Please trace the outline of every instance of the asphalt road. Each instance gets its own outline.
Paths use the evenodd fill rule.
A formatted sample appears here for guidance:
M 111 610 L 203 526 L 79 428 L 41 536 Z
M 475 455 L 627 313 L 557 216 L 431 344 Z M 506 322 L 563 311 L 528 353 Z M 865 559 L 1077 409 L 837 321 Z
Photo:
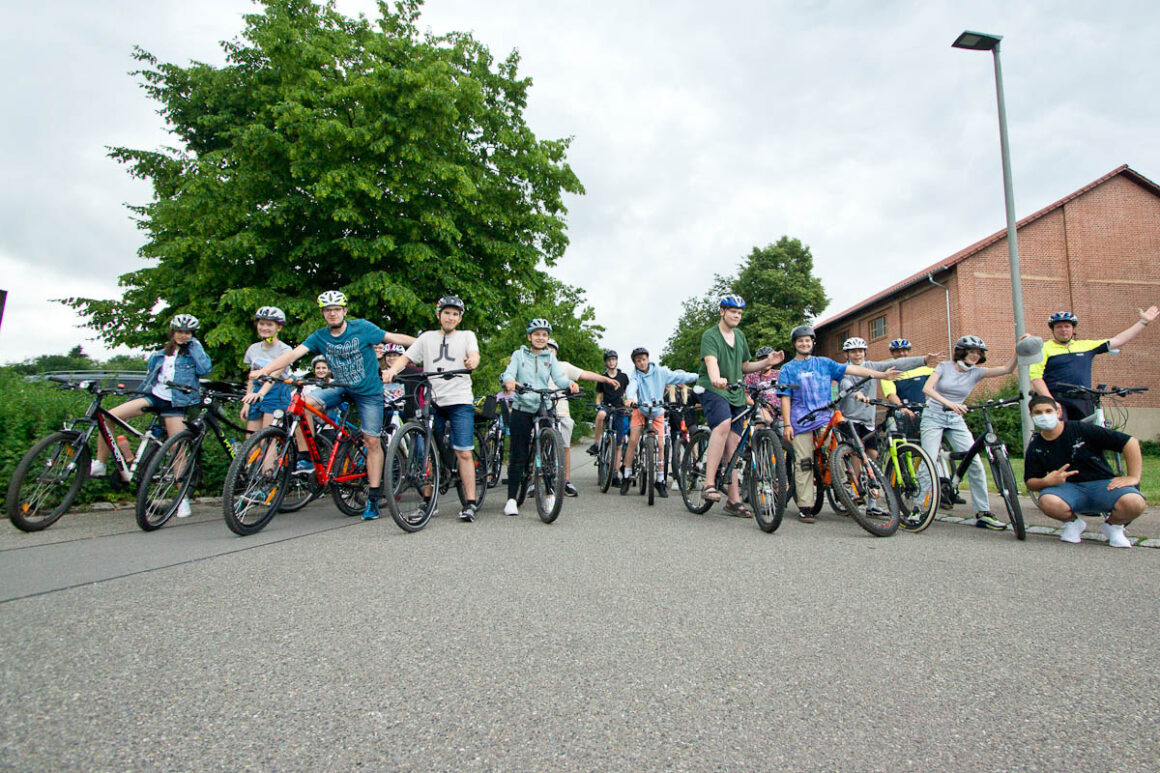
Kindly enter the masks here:
M 873 539 L 849 520 L 826 513 L 812 526 L 791 519 L 769 536 L 748 520 L 686 513 L 677 495 L 649 509 L 641 498 L 599 494 L 587 464 L 574 476 L 581 491 L 552 526 L 541 524 L 529 502 L 518 518 L 502 516 L 499 489 L 491 491 L 477 524 L 458 524 L 450 500 L 423 533 L 406 535 L 387 518 L 370 524 L 344 517 L 328 502 L 277 519 L 259 536 L 236 538 L 210 506 L 153 534 L 139 532 L 127 511 L 69 515 L 46 532 L 30 535 L 0 527 L 0 661 L 3 671 L 0 767 L 26 770 L 353 769 L 486 770 L 1156 770 L 1160 762 L 1160 603 L 1156 592 L 1160 551 L 1062 543 L 1034 534 L 1024 544 L 1005 534 L 937 522 L 924 534 Z

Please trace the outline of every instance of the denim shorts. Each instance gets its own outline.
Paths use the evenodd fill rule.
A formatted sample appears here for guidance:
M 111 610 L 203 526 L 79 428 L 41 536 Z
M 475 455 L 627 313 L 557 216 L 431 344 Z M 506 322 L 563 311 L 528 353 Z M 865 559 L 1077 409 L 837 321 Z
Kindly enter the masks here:
M 700 396 L 703 411 L 705 416 L 707 425 L 711 428 L 715 428 L 725 421 L 730 421 L 735 418 L 745 410 L 747 406 L 735 406 L 716 393 L 707 390 Z M 734 422 L 731 427 L 733 434 L 741 435 L 742 427 L 740 423 Z
M 1108 480 L 1081 482 L 1068 482 L 1040 490 L 1040 496 L 1053 495 L 1065 501 L 1074 513 L 1111 513 L 1118 499 L 1127 494 L 1133 493 L 1142 495 L 1138 488 L 1130 486 L 1107 490 Z
M 612 409 L 607 406 L 602 406 L 597 408 L 597 413 L 603 413 L 608 417 L 613 417 L 608 426 L 613 433 L 618 436 L 625 436 L 629 433 L 630 427 L 630 421 L 629 414 L 623 413 L 613 414 Z
M 466 403 L 457 405 L 445 406 L 436 406 L 434 414 L 434 430 L 436 437 L 441 437 L 445 426 L 450 422 L 450 433 L 451 447 L 457 451 L 471 451 L 474 447 L 474 420 L 475 412 L 473 404 Z
M 163 399 L 151 393 L 144 395 L 150 404 L 147 410 L 155 412 L 162 417 L 172 417 L 185 416 L 186 412 L 186 407 L 174 406 L 171 401 Z
M 286 410 L 289 406 L 292 392 L 289 385 L 284 383 L 275 383 L 267 393 L 257 402 L 250 406 L 250 410 L 247 415 L 248 420 L 259 420 L 263 414 L 272 414 L 278 410 Z M 252 392 L 258 392 L 261 388 L 261 384 L 255 383 Z
M 359 414 L 362 432 L 369 436 L 380 436 L 382 432 L 384 409 L 382 392 L 377 392 L 370 395 L 361 395 L 340 387 L 321 389 L 313 393 L 309 398 L 323 405 L 324 412 L 328 412 L 346 400 L 354 404 L 357 408 Z

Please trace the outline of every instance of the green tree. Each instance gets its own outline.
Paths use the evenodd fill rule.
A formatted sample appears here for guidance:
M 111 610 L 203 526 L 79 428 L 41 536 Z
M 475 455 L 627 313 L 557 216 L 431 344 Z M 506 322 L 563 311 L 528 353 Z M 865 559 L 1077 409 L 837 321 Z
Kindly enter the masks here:
M 584 192 L 564 158 L 570 140 L 538 141 L 522 117 L 532 80 L 518 75 L 518 52 L 497 63 L 484 45 L 465 32 L 438 36 L 418 32 L 419 0 L 378 4 L 380 19 L 350 18 L 309 0 L 262 0 L 262 12 L 246 16 L 241 37 L 225 44 L 226 65 L 161 63 L 143 48 L 134 50 L 145 92 L 157 103 L 180 147 L 152 151 L 117 147 L 109 154 L 154 186 L 154 200 L 131 208 L 148 239 L 138 254 L 154 264 L 119 277 L 124 294 L 117 300 L 69 299 L 106 343 L 155 347 L 174 312 L 193 313 L 203 321 L 203 335 L 219 367 L 234 367 L 253 338 L 252 313 L 259 305 L 280 305 L 289 317 L 283 337 L 296 343 L 322 324 L 313 298 L 324 289 L 343 289 L 351 299 L 351 312 L 389 329 L 412 332 L 433 326 L 433 302 L 444 293 L 458 293 L 470 306 L 463 327 L 476 329 L 485 341 L 502 331 L 524 300 L 551 296 L 554 287 L 543 268 L 554 264 L 566 247 L 563 194 Z
M 746 298 L 747 306 L 741 328 L 754 349 L 765 345 L 788 351 L 790 333 L 793 327 L 816 317 L 829 302 L 821 282 L 813 273 L 813 258 L 809 248 L 797 239 L 783 235 L 776 243 L 760 248 L 754 247 L 740 264 L 735 274 L 725 276 L 717 275 L 709 291 L 702 296 L 685 299 L 683 311 L 662 355 L 662 362 L 671 367 L 695 369 L 699 362 L 700 341 L 702 333 L 718 321 L 718 301 L 721 295 L 732 292 Z

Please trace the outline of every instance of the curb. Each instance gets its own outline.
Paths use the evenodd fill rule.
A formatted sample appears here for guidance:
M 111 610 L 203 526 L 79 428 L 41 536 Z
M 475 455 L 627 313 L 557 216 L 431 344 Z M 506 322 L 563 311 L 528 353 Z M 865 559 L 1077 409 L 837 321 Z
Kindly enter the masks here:
M 1059 537 L 1062 533 L 1062 528 L 1034 525 L 1029 525 L 1025 528 L 1028 534 L 1038 534 Z M 966 525 L 974 527 L 975 521 L 974 517 L 967 518 L 937 513 L 934 519 L 942 522 Z M 1160 538 L 1154 538 L 1134 537 L 1126 535 L 1134 547 L 1160 548 Z M 1097 531 L 1085 531 L 1081 537 L 1085 541 L 1103 543 L 1107 542 L 1106 536 Z

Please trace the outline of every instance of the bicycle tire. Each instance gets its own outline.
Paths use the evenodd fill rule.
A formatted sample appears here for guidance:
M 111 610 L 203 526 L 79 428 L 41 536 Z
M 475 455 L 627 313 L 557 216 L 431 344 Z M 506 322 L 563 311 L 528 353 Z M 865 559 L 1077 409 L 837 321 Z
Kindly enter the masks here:
M 136 501 L 135 516 L 138 526 L 144 531 L 154 531 L 170 520 L 189 491 L 197 475 L 197 468 L 200 464 L 200 437 L 190 430 L 185 429 L 168 438 L 150 458 L 142 473 Z
M 657 478 L 657 441 L 655 437 L 650 436 L 646 436 L 644 443 L 644 467 L 643 474 L 644 484 L 647 491 L 647 502 L 649 506 L 653 506 L 655 498 L 655 486 Z
M 501 432 L 497 433 L 489 429 L 487 436 L 486 452 L 487 456 L 487 471 L 486 488 L 493 488 L 499 484 L 502 472 L 505 436 Z
M 862 459 L 857 448 L 847 443 L 840 443 L 831 457 L 831 471 L 836 492 L 855 520 L 868 532 L 877 537 L 889 537 L 898 530 L 900 519 L 900 509 L 887 480 L 876 464 L 868 458 Z M 876 501 L 879 505 L 871 511 L 871 501 Z M 861 462 L 861 470 L 854 463 L 855 459 Z M 861 506 L 856 502 L 859 497 L 864 500 Z
M 1018 499 L 1018 489 L 1005 447 L 1000 446 L 996 449 L 991 461 L 992 472 L 996 486 L 1005 504 L 1011 526 L 1018 540 L 1026 540 L 1027 533 L 1021 506 Z
M 781 525 L 788 502 L 788 486 L 786 464 L 781 443 L 771 430 L 760 430 L 753 435 L 752 455 L 747 473 L 749 493 L 749 503 L 759 527 L 766 533 L 773 533 Z
M 705 500 L 703 496 L 705 481 L 705 459 L 709 445 L 710 433 L 709 429 L 699 429 L 691 435 L 688 451 L 682 456 L 681 473 L 678 482 L 684 504 L 689 511 L 695 514 L 703 514 L 712 507 L 713 502 Z
M 541 520 L 549 524 L 556 520 L 562 508 L 564 477 L 563 439 L 559 432 L 552 427 L 544 427 L 539 432 L 539 453 L 537 457 L 534 481 L 537 511 Z
M 811 511 L 815 516 L 820 513 L 825 497 L 825 491 L 832 483 L 832 470 L 831 472 L 831 484 L 826 484 L 824 480 L 824 473 L 830 469 L 831 462 L 830 451 L 814 449 L 814 467 L 813 472 L 815 489 L 814 494 L 814 500 Z
M 476 494 L 475 501 L 477 508 L 482 506 L 486 493 L 486 486 L 487 474 L 485 457 L 481 457 L 486 441 L 481 431 L 476 429 L 474 435 L 474 446 L 472 452 Z M 466 506 L 465 492 L 462 479 L 457 476 L 456 481 L 457 493 L 462 506 Z M 458 459 L 454 458 L 457 466 Z
M 439 483 L 439 467 L 434 443 L 428 441 L 425 428 L 420 422 L 408 422 L 395 432 L 388 446 L 386 458 L 399 461 L 399 469 L 395 469 L 394 461 L 389 465 L 391 480 L 383 487 L 392 493 L 386 497 L 388 508 L 397 526 L 408 533 L 417 532 L 425 527 L 437 508 Z M 396 480 L 392 478 L 401 473 L 401 477 Z
M 832 511 L 841 516 L 849 516 L 850 512 L 836 495 L 832 486 L 825 487 L 825 497 Z
M 897 466 L 885 457 L 881 457 L 888 466 L 887 476 L 901 508 L 900 529 L 916 534 L 928 528 L 932 522 L 940 504 L 941 487 L 937 470 L 933 461 L 919 444 L 907 441 L 896 446 Z
M 223 515 L 228 528 L 240 536 L 248 536 L 261 531 L 274 517 L 286 492 L 289 474 L 292 470 L 296 442 L 281 427 L 271 426 L 257 431 L 246 440 L 231 463 L 223 487 Z M 273 461 L 269 469 L 263 469 L 271 456 Z
M 598 483 L 601 492 L 606 493 L 610 487 L 613 476 L 613 453 L 614 443 L 609 440 L 609 433 L 606 431 L 598 448 L 597 461 Z
M 365 447 L 361 441 L 348 438 L 340 441 L 330 477 L 330 488 L 336 507 L 347 517 L 360 516 L 364 511 L 369 494 L 369 479 L 367 475 L 367 464 Z M 352 480 L 337 482 L 339 476 L 359 476 Z
M 316 470 L 312 467 L 309 471 L 299 471 L 297 467 L 298 461 L 304 458 L 309 459 L 309 455 L 298 451 L 295 443 L 295 451 L 286 494 L 279 507 L 279 512 L 286 513 L 297 512 L 313 501 L 324 495 L 326 489 L 318 483 Z M 324 465 L 329 459 L 333 445 L 331 440 L 317 433 L 314 438 L 318 454 Z
M 87 445 L 83 445 L 80 433 L 66 430 L 53 433 L 36 442 L 21 459 L 14 470 L 6 495 L 6 514 L 15 527 L 26 532 L 39 531 L 49 527 L 68 511 L 88 476 L 90 459 Z M 59 492 L 59 498 L 52 496 L 54 492 Z M 59 463 L 64 461 L 64 467 L 60 468 Z

